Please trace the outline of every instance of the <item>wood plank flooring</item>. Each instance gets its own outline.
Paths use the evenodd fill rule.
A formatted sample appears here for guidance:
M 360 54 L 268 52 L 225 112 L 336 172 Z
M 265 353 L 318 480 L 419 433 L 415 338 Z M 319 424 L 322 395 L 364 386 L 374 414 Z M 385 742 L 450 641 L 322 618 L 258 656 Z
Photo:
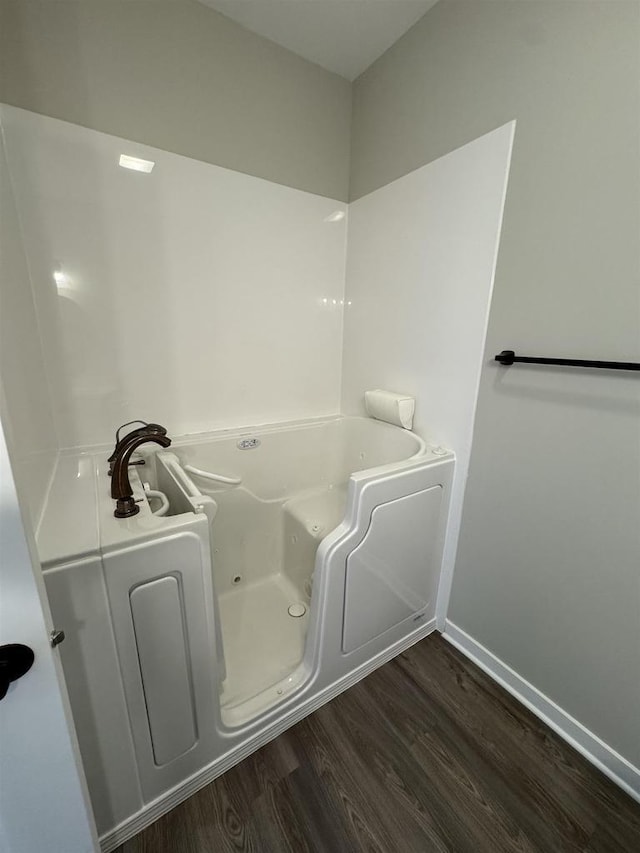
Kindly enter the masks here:
M 118 849 L 118 853 L 354 853 L 570 853 L 640 853 L 640 807 L 436 633 L 386 665 L 225 774 Z

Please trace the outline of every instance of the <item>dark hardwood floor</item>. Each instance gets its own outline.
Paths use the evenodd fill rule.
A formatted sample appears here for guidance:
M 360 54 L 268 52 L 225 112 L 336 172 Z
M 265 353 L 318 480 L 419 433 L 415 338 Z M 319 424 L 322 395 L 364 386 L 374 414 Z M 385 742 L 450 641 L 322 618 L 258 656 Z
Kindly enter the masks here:
M 640 807 L 438 635 L 431 635 L 225 774 L 123 846 L 117 853 L 283 853 L 369 851 L 377 853 L 507 853 L 640 853 Z

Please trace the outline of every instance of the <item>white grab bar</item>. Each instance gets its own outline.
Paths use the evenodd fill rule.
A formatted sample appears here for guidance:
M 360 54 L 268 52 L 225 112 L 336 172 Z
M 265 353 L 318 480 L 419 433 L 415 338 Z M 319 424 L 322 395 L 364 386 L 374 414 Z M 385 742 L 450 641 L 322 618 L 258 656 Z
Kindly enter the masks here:
M 151 510 L 154 515 L 161 517 L 166 516 L 169 510 L 169 501 L 164 492 L 158 490 L 147 488 L 145 483 L 145 494 L 148 500 L 151 498 L 155 498 L 160 500 L 160 507 L 155 510 Z
M 199 498 L 203 497 L 202 493 L 191 479 L 185 472 L 177 457 L 171 453 L 166 453 L 162 455 L 166 463 L 169 463 L 169 466 L 176 477 L 181 481 L 182 485 L 192 497 Z
M 156 457 L 163 463 L 176 486 L 187 500 L 195 512 L 205 514 L 210 524 L 214 521 L 218 508 L 216 501 L 210 496 L 202 493 L 184 470 L 177 456 L 170 452 L 159 452 Z
M 219 474 L 216 474 L 202 470 L 190 465 L 184 465 L 184 471 L 197 475 L 205 479 L 229 485 L 240 485 L 243 480 L 240 478 L 227 477 Z

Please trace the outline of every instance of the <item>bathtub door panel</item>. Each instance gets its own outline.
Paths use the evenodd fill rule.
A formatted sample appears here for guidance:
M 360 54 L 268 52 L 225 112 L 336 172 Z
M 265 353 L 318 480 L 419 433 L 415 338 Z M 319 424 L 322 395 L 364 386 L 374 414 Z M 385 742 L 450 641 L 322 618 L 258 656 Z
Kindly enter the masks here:
M 197 740 L 191 684 L 191 670 L 183 617 L 183 596 L 176 576 L 166 576 L 136 587 L 130 594 L 130 603 L 139 663 L 155 763 L 159 766 L 166 764 L 181 755 L 193 746 Z
M 194 531 L 183 532 L 107 554 L 103 559 L 111 613 L 144 801 L 148 802 L 182 781 L 209 762 L 217 749 L 216 654 L 210 562 L 207 539 L 194 533 L 201 528 L 203 535 L 208 527 L 205 516 L 191 522 Z
M 347 558 L 346 569 L 342 648 L 345 653 L 354 651 L 404 620 L 426 613 L 427 608 L 434 608 L 439 573 L 438 548 L 439 521 L 442 504 L 442 489 L 439 485 L 377 506 L 372 513 L 369 527 L 363 539 Z

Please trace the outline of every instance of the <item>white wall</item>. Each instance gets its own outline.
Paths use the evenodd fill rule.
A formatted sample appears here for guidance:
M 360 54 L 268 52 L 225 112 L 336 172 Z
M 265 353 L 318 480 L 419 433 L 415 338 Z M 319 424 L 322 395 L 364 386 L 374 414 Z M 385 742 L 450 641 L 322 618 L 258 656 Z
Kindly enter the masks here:
M 2 122 L 32 276 L 56 425 L 62 447 L 109 442 L 117 425 L 136 417 L 163 422 L 171 434 L 334 413 L 339 410 L 346 221 L 326 222 L 327 215 L 345 208 L 345 204 L 11 107 L 2 107 Z M 157 163 L 149 176 L 118 167 L 120 153 L 143 157 Z M 61 285 L 54 282 L 54 270 L 66 276 Z
M 638 374 L 521 366 L 501 369 L 491 357 L 505 347 L 529 354 L 640 362 L 639 263 L 640 206 L 639 201 L 640 124 L 638 106 L 640 3 L 557 0 L 535 2 L 440 0 L 426 16 L 354 83 L 352 186 L 355 198 L 514 117 L 518 121 L 478 405 L 471 463 L 450 610 L 451 620 L 574 718 L 640 768 L 640 625 L 638 574 L 640 554 L 640 390 Z
M 37 526 L 54 466 L 58 448 L 29 273 L 2 138 L 0 132 L 0 374 L 2 419 L 10 448 L 14 474 L 24 506 L 28 507 L 33 528 Z
M 350 204 L 344 343 L 342 410 L 348 413 L 364 414 L 363 395 L 366 390 L 379 387 L 417 397 L 414 430 L 428 441 L 454 450 L 457 458 L 439 604 L 440 615 L 446 611 L 469 461 L 476 402 L 514 128 L 512 122 Z
M 348 199 L 351 108 L 351 85 L 344 79 L 258 35 L 195 0 L 4 0 L 0 0 L 0 101 L 12 105 L 325 196 Z

